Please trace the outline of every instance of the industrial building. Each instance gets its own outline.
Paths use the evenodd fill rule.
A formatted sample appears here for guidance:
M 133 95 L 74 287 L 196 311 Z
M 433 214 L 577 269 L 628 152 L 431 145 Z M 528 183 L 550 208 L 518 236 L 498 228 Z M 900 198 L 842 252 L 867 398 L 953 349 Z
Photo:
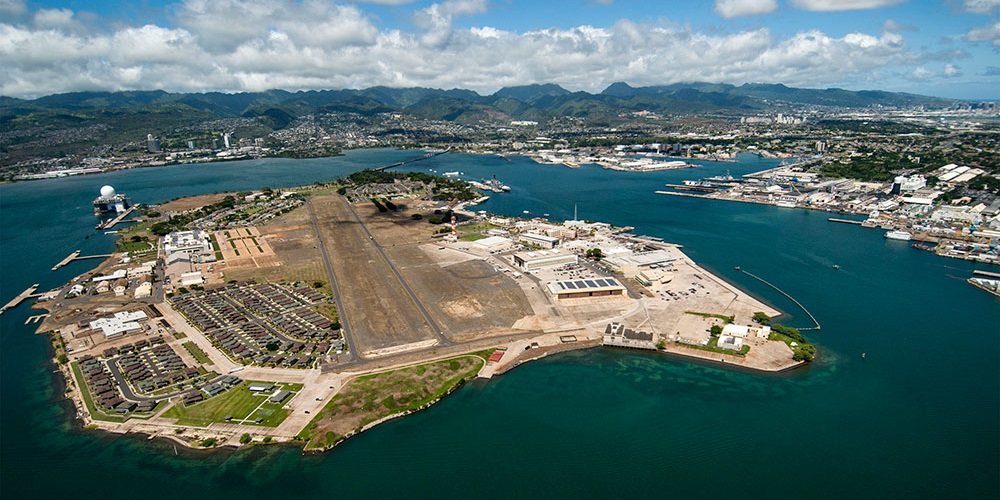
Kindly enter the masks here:
M 534 245 L 542 248 L 551 249 L 555 247 L 560 243 L 560 239 L 536 233 L 523 233 L 519 235 L 519 242 L 530 245 Z
M 163 243 L 164 253 L 168 255 L 177 252 L 212 253 L 212 248 L 211 241 L 207 232 L 202 230 L 192 230 L 190 231 L 178 231 L 167 234 L 163 239 Z
M 628 274 L 637 273 L 643 268 L 661 267 L 666 266 L 680 258 L 679 253 L 671 248 L 638 253 L 616 254 L 603 259 L 602 263 L 614 271 L 621 272 Z
M 113 317 L 107 318 L 100 318 L 89 323 L 90 327 L 95 330 L 101 329 L 107 338 L 111 338 L 142 329 L 138 322 L 148 318 L 144 311 L 138 310 L 137 311 L 123 312 L 115 313 Z
M 490 236 L 471 242 L 475 245 L 489 252 L 502 252 L 511 249 L 513 245 L 513 241 L 508 238 L 497 236 Z
M 653 333 L 636 331 L 624 327 L 624 325 L 619 323 L 609 323 L 606 328 L 602 340 L 602 345 L 620 347 L 655 350 L 656 346 Z
M 578 261 L 578 256 L 572 253 L 556 250 L 542 250 L 538 251 L 521 252 L 513 254 L 513 263 L 518 267 L 524 271 L 528 271 L 541 268 L 570 264 L 576 264 Z
M 590 279 L 584 279 L 560 281 L 556 281 L 549 284 L 547 289 L 560 300 L 566 299 L 600 297 L 622 297 L 626 296 L 626 288 L 614 278 L 594 278 Z

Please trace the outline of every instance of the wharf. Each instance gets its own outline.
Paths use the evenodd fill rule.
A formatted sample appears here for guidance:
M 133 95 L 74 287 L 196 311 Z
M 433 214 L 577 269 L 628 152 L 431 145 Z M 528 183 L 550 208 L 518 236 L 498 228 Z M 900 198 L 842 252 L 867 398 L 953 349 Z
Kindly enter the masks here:
M 9 302 L 0 309 L 0 314 L 7 310 L 17 306 L 24 300 L 31 297 L 40 285 L 36 283 L 32 285 Z
M 99 258 L 105 258 L 110 257 L 114 254 L 101 254 L 85 256 L 80 256 L 81 250 L 76 250 L 54 266 L 50 270 L 55 271 L 64 266 L 75 260 L 81 260 Z
M 120 223 L 124 221 L 124 219 L 137 209 L 137 205 L 129 207 L 126 211 L 119 214 L 114 218 L 110 220 L 99 223 L 96 227 L 96 229 L 109 229 Z
M 703 198 L 708 198 L 708 196 L 696 194 L 679 192 L 665 191 L 658 190 L 654 193 L 659 194 L 678 196 L 688 197 Z
M 975 270 L 974 269 L 973 274 L 977 275 L 986 276 L 997 278 L 1000 278 L 1000 273 L 998 273 L 987 271 L 979 270 Z
M 828 218 L 828 221 L 832 222 L 845 223 L 850 224 L 861 225 L 862 221 L 844 219 L 836 218 Z
M 52 271 L 55 271 L 64 266 L 68 264 L 80 256 L 81 250 L 77 250 L 68 255 L 68 256 L 51 268 Z

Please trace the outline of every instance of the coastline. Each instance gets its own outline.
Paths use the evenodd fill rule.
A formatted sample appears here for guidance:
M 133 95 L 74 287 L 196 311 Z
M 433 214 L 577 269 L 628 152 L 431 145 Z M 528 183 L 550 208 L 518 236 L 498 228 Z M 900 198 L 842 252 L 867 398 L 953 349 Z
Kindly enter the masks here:
M 298 444 L 296 437 L 302 429 L 276 436 L 278 428 L 260 429 L 240 429 L 226 431 L 216 428 L 211 424 L 206 427 L 190 427 L 161 421 L 160 417 L 167 408 L 161 408 L 146 419 L 129 418 L 124 423 L 111 423 L 93 418 L 84 402 L 80 384 L 68 363 L 60 365 L 53 355 L 52 362 L 57 365 L 69 389 L 64 396 L 71 400 L 84 430 L 97 429 L 119 435 L 140 434 L 149 438 L 164 437 L 173 442 L 195 450 L 212 450 L 222 448 L 239 448 L 261 444 L 255 441 L 242 444 L 237 442 L 236 437 L 245 430 L 254 431 L 257 436 L 275 437 L 268 444 Z M 520 351 L 493 370 L 491 374 L 503 374 L 525 363 L 556 353 L 595 348 L 600 344 L 599 335 L 595 337 L 592 330 L 596 325 L 590 324 L 567 328 L 543 328 L 539 331 L 517 334 L 525 343 L 552 342 L 546 345 Z M 693 349 L 680 347 L 663 350 L 685 359 L 709 361 L 725 366 L 759 372 L 771 372 L 789 369 L 802 363 L 772 369 L 746 366 L 746 359 L 736 362 L 726 362 L 727 355 L 703 352 Z M 325 452 L 352 436 L 386 422 L 428 408 L 465 384 L 464 380 L 451 387 L 440 397 L 416 409 L 393 414 L 380 418 L 345 436 L 331 446 L 318 449 L 307 449 L 303 444 L 303 452 Z M 737 297 L 745 297 L 755 303 L 753 296 L 731 284 L 721 277 L 700 267 L 678 249 L 682 261 L 696 273 L 702 274 Z M 57 336 L 53 322 L 57 319 L 50 315 L 36 327 L 35 333 L 49 333 Z M 122 255 L 113 254 L 89 271 L 83 272 L 81 276 L 114 264 Z M 205 447 L 198 444 L 205 433 L 212 439 L 217 435 L 219 444 Z M 583 340 L 572 342 L 558 341 L 559 335 L 570 333 L 582 336 Z M 412 366 L 433 361 L 433 357 L 400 366 Z M 194 430 L 195 434 L 185 430 L 183 435 L 169 432 L 185 428 Z M 36 303 L 30 307 L 45 309 L 45 303 Z M 324 405 L 340 391 L 336 391 L 325 398 Z M 360 374 L 353 374 L 343 381 L 342 387 L 352 378 Z M 631 316 L 638 312 L 637 308 L 623 316 Z M 524 281 L 521 286 L 527 286 L 528 282 Z M 483 369 L 489 364 L 484 362 Z

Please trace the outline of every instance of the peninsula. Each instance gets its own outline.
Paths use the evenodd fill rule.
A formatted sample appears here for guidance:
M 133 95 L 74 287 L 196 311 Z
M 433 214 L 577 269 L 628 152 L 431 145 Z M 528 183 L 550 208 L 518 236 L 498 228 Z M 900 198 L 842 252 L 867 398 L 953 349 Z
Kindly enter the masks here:
M 510 218 L 468 209 L 483 196 L 464 181 L 415 173 L 365 170 L 333 183 L 299 188 L 201 196 L 138 209 L 140 222 L 122 231 L 117 252 L 93 270 L 44 295 L 38 305 L 50 312 L 34 317 L 40 332 L 51 332 L 56 356 L 81 420 L 90 428 L 167 437 L 194 448 L 295 441 L 309 450 L 324 450 L 375 424 L 425 407 L 473 377 L 489 378 L 549 353 L 602 346 L 646 349 L 763 371 L 783 371 L 812 359 L 815 350 L 793 329 L 767 323 L 780 313 L 698 266 L 676 245 L 600 222 Z

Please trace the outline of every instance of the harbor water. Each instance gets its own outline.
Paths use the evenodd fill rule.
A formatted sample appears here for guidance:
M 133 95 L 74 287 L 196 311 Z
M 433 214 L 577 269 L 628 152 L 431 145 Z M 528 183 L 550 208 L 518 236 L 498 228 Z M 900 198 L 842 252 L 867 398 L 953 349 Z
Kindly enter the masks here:
M 354 498 L 544 497 L 565 498 L 649 497 L 712 498 L 997 498 L 1000 486 L 1000 301 L 964 282 L 980 265 L 937 257 L 883 237 L 881 231 L 826 221 L 831 214 L 749 204 L 657 195 L 664 184 L 732 172 L 736 176 L 776 165 L 774 161 L 743 155 L 734 163 L 705 163 L 700 168 L 639 173 L 537 164 L 526 158 L 447 154 L 405 166 L 417 171 L 458 172 L 466 180 L 497 178 L 512 188 L 475 208 L 513 216 L 548 214 L 553 221 L 577 217 L 636 227 L 635 232 L 679 243 L 695 261 L 788 314 L 780 322 L 794 326 L 812 326 L 809 318 L 783 295 L 733 268 L 737 265 L 781 288 L 807 307 L 823 327 L 807 334 L 820 347 L 817 360 L 806 368 L 775 375 L 751 373 L 651 353 L 596 349 L 559 354 L 518 368 L 487 383 L 472 382 L 428 410 L 378 426 L 323 455 L 304 455 L 293 446 L 260 446 L 242 450 L 178 451 L 169 443 L 79 429 L 53 366 L 47 338 L 31 334 L 29 301 L 0 315 L 0 498 L 102 498 L 123 493 L 153 500 L 195 494 L 202 498 L 279 498 L 287 496 Z M 77 248 L 87 255 L 111 252 L 114 236 L 95 230 L 90 202 L 107 183 L 142 204 L 207 193 L 305 185 L 423 155 L 420 151 L 368 150 L 333 158 L 302 160 L 271 159 L 129 170 L 106 174 L 0 185 L 0 302 L 4 303 L 35 282 L 44 292 L 93 267 L 95 261 L 78 261 L 52 272 L 49 268 Z

